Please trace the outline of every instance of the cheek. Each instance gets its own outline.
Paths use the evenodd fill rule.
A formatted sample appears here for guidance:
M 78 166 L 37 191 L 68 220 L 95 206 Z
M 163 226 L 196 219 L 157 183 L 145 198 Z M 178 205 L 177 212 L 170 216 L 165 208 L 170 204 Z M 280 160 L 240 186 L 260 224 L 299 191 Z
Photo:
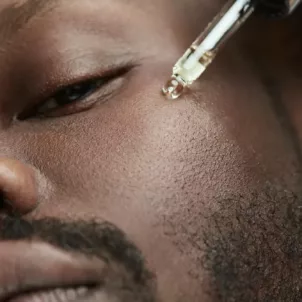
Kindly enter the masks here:
M 266 180 L 287 181 L 292 178 L 284 174 L 284 166 L 291 174 L 296 163 L 291 145 L 270 107 L 268 96 L 265 94 L 253 75 L 248 74 L 246 64 L 236 55 L 225 52 L 226 59 L 222 56 L 194 89 L 194 93 L 187 95 L 185 99 L 174 102 L 165 100 L 160 93 L 161 86 L 165 81 L 172 63 L 147 64 L 132 73 L 126 90 L 108 103 L 85 113 L 68 117 L 61 120 L 45 121 L 43 125 L 38 123 L 28 130 L 29 136 L 23 136 L 24 141 L 33 142 L 35 148 L 25 149 L 24 153 L 47 177 L 53 188 L 52 193 L 45 196 L 51 201 L 44 206 L 58 210 L 57 205 L 62 209 L 67 208 L 71 211 L 84 200 L 89 204 L 88 210 L 97 207 L 101 210 L 118 208 L 121 202 L 145 201 L 146 207 L 174 213 L 184 208 L 184 204 L 193 201 L 197 205 L 203 201 L 211 200 L 217 196 L 223 196 L 253 189 Z
M 192 248 L 192 241 L 201 246 L 198 235 L 206 222 L 204 218 L 209 210 L 215 208 L 215 200 L 262 189 L 267 182 L 285 184 L 289 189 L 295 181 L 296 160 L 290 142 L 271 109 L 268 98 L 254 76 L 248 73 L 244 63 L 233 59 L 229 53 L 226 60 L 222 56 L 193 91 L 183 99 L 175 102 L 164 100 L 159 91 L 173 62 L 149 64 L 133 72 L 126 90 L 108 103 L 82 114 L 70 116 L 60 120 L 50 120 L 31 125 L 24 136 L 24 128 L 20 129 L 20 137 L 25 147 L 22 156 L 35 165 L 47 178 L 52 187 L 35 213 L 35 217 L 54 216 L 59 218 L 86 219 L 94 217 L 110 221 L 126 231 L 139 245 L 161 278 L 174 279 L 172 275 L 179 271 L 179 287 L 185 288 L 186 275 L 182 273 L 197 267 L 192 259 L 200 257 L 201 249 Z M 179 258 L 179 253 L 191 256 L 179 261 L 178 266 L 172 261 Z
M 301 79 L 297 78 L 296 76 L 292 77 L 288 76 L 288 78 L 283 80 L 282 84 L 280 84 L 280 88 L 279 93 L 280 101 L 284 104 L 282 109 L 287 112 L 287 117 L 290 121 L 287 126 L 289 127 L 292 133 L 297 138 L 296 145 L 298 152 L 301 152 L 302 146 L 302 118 L 301 120 L 302 113 L 301 90 Z M 301 68 L 302 71 L 302 65 Z
M 198 217 L 208 207 L 212 207 L 215 199 L 256 189 L 268 179 L 281 182 L 293 179 L 284 174 L 284 166 L 288 167 L 288 174 L 292 173 L 295 161 L 290 144 L 270 108 L 267 96 L 253 77 L 242 72 L 243 64 L 234 64 L 228 55 L 228 60 L 221 59 L 221 64 L 214 65 L 212 69 L 195 90 L 194 95 L 188 95 L 185 99 L 174 102 L 165 100 L 160 94 L 160 89 L 166 78 L 165 73 L 169 66 L 144 65 L 144 69 L 135 71 L 126 90 L 115 99 L 86 113 L 65 118 L 60 122 L 54 120 L 47 125 L 49 130 L 40 132 L 33 130 L 41 139 L 36 140 L 35 161 L 53 185 L 53 190 L 41 210 L 50 209 L 56 213 L 84 213 L 79 210 L 85 201 L 85 213 L 92 215 L 98 213 L 121 212 L 121 207 L 127 206 L 128 211 L 132 206 L 134 210 L 142 209 L 151 216 L 183 217 L 184 209 L 188 209 L 190 217 Z M 234 71 L 233 75 L 227 72 L 231 66 Z

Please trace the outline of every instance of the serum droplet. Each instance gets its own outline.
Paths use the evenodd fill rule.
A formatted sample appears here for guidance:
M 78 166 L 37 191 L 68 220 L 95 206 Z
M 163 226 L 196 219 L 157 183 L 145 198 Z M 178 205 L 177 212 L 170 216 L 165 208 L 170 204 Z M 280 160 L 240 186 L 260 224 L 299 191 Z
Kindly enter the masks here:
M 179 77 L 177 77 L 173 76 L 162 89 L 163 94 L 170 99 L 177 99 L 183 92 L 186 86 L 185 82 Z

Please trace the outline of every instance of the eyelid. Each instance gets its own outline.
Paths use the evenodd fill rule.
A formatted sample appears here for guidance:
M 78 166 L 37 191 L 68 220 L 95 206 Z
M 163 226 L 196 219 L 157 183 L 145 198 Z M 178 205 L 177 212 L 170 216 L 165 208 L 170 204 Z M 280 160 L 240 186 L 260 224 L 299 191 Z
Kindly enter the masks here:
M 87 96 L 79 100 L 74 103 L 67 104 L 60 107 L 60 106 L 52 110 L 47 111 L 43 113 L 37 114 L 37 118 L 44 118 L 59 117 L 78 113 L 86 111 L 92 108 L 98 104 L 103 104 L 111 98 L 118 93 L 124 82 L 124 78 L 120 77 L 113 79 L 102 86 L 97 88 L 94 92 Z
M 48 92 L 48 94 L 43 94 L 47 96 L 37 98 L 35 101 L 31 102 L 31 105 L 26 108 L 20 113 L 16 116 L 16 120 L 24 120 L 33 112 L 40 106 L 44 103 L 50 100 L 58 92 L 74 85 L 80 84 L 84 82 L 91 81 L 104 81 L 104 84 L 97 89 L 101 89 L 109 83 L 116 78 L 122 77 L 131 70 L 137 66 L 133 64 L 129 65 L 116 67 L 115 69 L 109 69 L 105 71 L 99 76 L 93 76 L 89 75 L 78 78 L 67 82 L 69 84 L 62 85 L 57 86 L 52 92 Z
M 130 62 L 124 65 L 119 65 L 113 64 L 101 69 L 102 70 L 94 73 L 88 72 L 84 74 L 80 75 L 76 75 L 74 76 L 70 75 L 67 79 L 63 77 L 56 77 L 58 82 L 54 82 L 53 84 L 47 84 L 47 87 L 43 89 L 37 98 L 35 98 L 40 100 L 50 98 L 56 93 L 71 86 L 79 84 L 87 81 L 100 80 L 112 78 L 123 75 L 129 71 L 137 65 Z

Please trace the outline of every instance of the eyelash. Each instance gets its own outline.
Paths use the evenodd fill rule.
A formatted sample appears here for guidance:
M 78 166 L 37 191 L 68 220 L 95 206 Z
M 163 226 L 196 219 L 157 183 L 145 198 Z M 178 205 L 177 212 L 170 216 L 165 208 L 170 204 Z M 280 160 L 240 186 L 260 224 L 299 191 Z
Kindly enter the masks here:
M 93 107 L 93 105 L 100 102 L 102 103 L 106 102 L 109 98 L 122 84 L 123 76 L 130 71 L 131 67 L 125 67 L 127 68 L 122 68 L 102 77 L 98 78 L 81 81 L 77 83 L 69 85 L 58 90 L 45 100 L 32 108 L 27 109 L 18 116 L 17 119 L 22 121 L 34 118 L 38 118 L 57 117 L 69 115 L 88 110 Z M 78 93 L 79 97 L 72 98 L 67 104 L 59 105 L 61 99 L 72 95 L 72 92 Z M 101 90 L 103 90 L 100 96 L 95 96 L 95 94 Z

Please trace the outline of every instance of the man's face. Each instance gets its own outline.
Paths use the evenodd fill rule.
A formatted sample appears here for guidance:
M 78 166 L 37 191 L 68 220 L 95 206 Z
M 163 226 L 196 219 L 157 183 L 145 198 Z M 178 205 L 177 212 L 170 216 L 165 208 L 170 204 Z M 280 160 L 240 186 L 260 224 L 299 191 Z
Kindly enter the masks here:
M 114 300 L 115 291 L 123 281 L 134 292 L 129 301 L 155 301 L 155 290 L 159 300 L 166 302 L 191 301 L 278 301 L 298 301 L 302 294 L 299 273 L 301 240 L 299 190 L 301 178 L 301 147 L 302 137 L 300 115 L 301 62 L 297 62 L 302 49 L 301 40 L 297 43 L 301 16 L 274 25 L 281 30 L 277 40 L 272 34 L 276 29 L 262 30 L 265 46 L 257 44 L 261 20 L 254 21 L 235 39 L 231 41 L 200 81 L 182 98 L 176 101 L 168 101 L 159 93 L 178 58 L 220 7 L 223 1 L 121 0 L 46 0 L 2 1 L 0 6 L 0 184 L 3 200 L 1 238 L 12 242 L 3 244 L 0 253 L 0 266 L 11 269 L 18 264 L 24 286 L 31 291 L 54 288 L 105 285 L 94 298 L 80 298 L 87 301 L 128 301 L 123 292 Z M 290 45 L 286 52 L 281 48 L 269 56 L 268 46 L 275 47 L 280 42 Z M 14 214 L 25 214 L 22 218 L 7 218 L 12 209 Z M 149 274 L 142 260 L 142 254 L 153 275 Z M 19 255 L 16 250 L 28 251 L 28 257 Z M 29 279 L 45 281 L 33 285 Z M 69 299 L 62 288 L 64 301 Z M 43 241 L 52 246 L 35 243 Z M 8 280 L 7 273 L 0 280 Z

